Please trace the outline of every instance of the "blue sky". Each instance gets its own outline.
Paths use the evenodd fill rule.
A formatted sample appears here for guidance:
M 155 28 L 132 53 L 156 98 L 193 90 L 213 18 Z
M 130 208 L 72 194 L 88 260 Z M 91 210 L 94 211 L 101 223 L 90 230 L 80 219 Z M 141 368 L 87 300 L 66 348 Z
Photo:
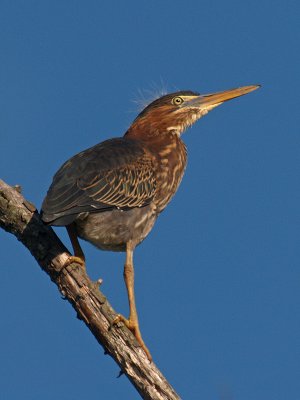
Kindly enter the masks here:
M 188 89 L 205 93 L 256 83 L 264 85 L 260 90 L 225 104 L 208 114 L 182 136 L 189 151 L 188 167 L 180 189 L 148 237 L 135 253 L 137 303 L 143 336 L 157 364 L 183 399 L 257 400 L 298 399 L 300 390 L 299 258 L 300 143 L 299 126 L 299 4 L 295 1 L 169 1 L 13 1 L 3 0 L 0 4 L 0 164 L 1 178 L 12 184 L 20 184 L 26 197 L 39 207 L 56 170 L 70 156 L 107 138 L 122 135 L 141 108 L 137 103 L 144 97 L 150 99 L 162 90 Z M 56 288 L 14 237 L 0 231 L 1 255 L 1 287 L 0 374 L 1 399 L 76 399 L 91 398 L 116 399 L 139 399 L 138 395 L 125 376 L 116 379 L 120 369 L 103 352 L 82 322 L 78 321 L 71 306 L 62 300 Z M 124 255 L 99 251 L 84 243 L 88 272 L 93 279 L 103 277 L 102 289 L 116 310 L 127 315 L 127 301 L 122 274 Z M 64 229 L 58 229 L 59 236 L 68 244 Z

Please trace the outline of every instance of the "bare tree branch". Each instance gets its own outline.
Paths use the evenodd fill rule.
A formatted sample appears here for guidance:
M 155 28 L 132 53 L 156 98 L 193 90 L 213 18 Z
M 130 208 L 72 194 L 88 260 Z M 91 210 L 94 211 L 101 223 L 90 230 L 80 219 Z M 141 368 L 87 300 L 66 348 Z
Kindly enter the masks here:
M 179 400 L 178 396 L 165 378 L 157 368 L 153 362 L 150 363 L 145 354 L 139 346 L 131 332 L 121 323 L 111 328 L 111 324 L 116 315 L 106 298 L 99 290 L 99 282 L 92 282 L 82 267 L 75 262 L 64 269 L 64 265 L 70 254 L 51 228 L 43 224 L 38 212 L 34 206 L 30 203 L 14 188 L 0 180 L 0 226 L 17 237 L 29 250 L 40 266 L 50 277 L 53 282 L 58 286 L 60 292 L 72 305 L 76 311 L 79 318 L 83 320 L 96 339 L 103 347 L 106 353 L 110 354 L 138 391 L 143 399 L 160 400 Z

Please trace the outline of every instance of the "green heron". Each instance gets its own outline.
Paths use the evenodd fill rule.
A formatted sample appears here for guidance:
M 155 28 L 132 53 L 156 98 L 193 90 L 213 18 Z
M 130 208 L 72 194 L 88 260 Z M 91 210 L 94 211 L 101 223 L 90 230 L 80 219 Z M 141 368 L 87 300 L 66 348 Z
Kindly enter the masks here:
M 190 91 L 181 91 L 165 95 L 154 101 L 139 114 L 123 137 L 107 140 L 77 154 L 64 163 L 55 175 L 42 206 L 42 218 L 45 223 L 56 226 L 66 226 L 74 251 L 68 262 L 76 261 L 84 265 L 85 258 L 77 237 L 88 241 L 102 250 L 120 251 L 126 252 L 126 260 L 124 268 L 124 279 L 127 288 L 130 312 L 128 320 L 119 314 L 114 322 L 122 321 L 133 333 L 151 361 L 151 357 L 149 351 L 144 343 L 140 332 L 134 294 L 134 280 L 133 253 L 136 246 L 142 242 L 151 230 L 158 216 L 168 204 L 179 186 L 186 166 L 187 156 L 186 148 L 180 137 L 184 130 L 210 111 L 224 102 L 243 95 L 257 89 L 259 85 L 251 85 L 216 93 L 203 95 Z

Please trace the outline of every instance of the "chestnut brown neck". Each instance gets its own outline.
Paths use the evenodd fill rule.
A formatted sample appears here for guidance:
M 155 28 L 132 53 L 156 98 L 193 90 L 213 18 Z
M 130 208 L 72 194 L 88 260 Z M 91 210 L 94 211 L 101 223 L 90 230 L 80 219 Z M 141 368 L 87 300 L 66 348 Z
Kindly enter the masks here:
M 186 146 L 177 134 L 170 131 L 163 132 L 159 131 L 152 131 L 148 129 L 142 130 L 139 126 L 136 130 L 134 124 L 125 134 L 126 138 L 141 141 L 146 148 L 156 157 L 157 179 L 157 193 L 154 200 L 156 204 L 158 212 L 161 212 L 166 206 L 176 192 L 181 181 L 184 173 L 187 161 L 187 155 Z

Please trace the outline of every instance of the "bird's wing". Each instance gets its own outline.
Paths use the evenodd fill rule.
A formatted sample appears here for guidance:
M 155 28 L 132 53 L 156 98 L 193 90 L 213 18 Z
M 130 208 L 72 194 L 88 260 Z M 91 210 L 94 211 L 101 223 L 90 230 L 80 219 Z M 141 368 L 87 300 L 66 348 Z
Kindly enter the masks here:
M 156 185 L 154 161 L 154 156 L 148 152 L 136 141 L 121 138 L 105 141 L 76 155 L 66 162 L 56 173 L 42 206 L 42 217 L 45 222 L 54 222 L 59 219 L 64 219 L 61 224 L 65 224 L 66 216 L 75 215 L 84 212 L 102 211 L 114 208 L 125 209 L 143 206 L 150 203 L 156 191 Z

